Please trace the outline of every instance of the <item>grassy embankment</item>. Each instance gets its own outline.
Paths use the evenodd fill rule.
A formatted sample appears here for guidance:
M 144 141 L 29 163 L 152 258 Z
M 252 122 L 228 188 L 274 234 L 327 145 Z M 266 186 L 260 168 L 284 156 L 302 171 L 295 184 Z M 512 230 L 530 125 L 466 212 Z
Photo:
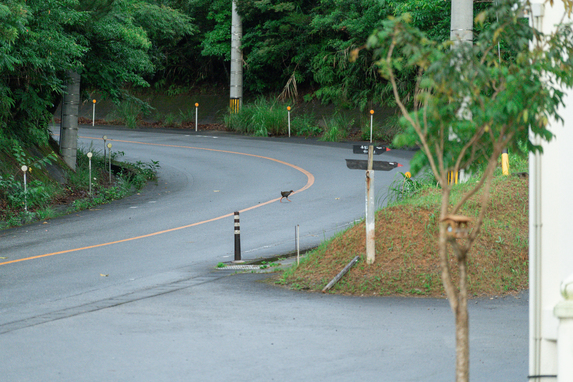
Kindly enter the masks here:
M 294 289 L 319 291 L 358 254 L 362 259 L 331 289 L 330 293 L 376 296 L 390 295 L 444 297 L 437 246 L 440 191 L 433 182 L 409 182 L 404 179 L 396 180 L 389 194 L 402 200 L 394 201 L 376 214 L 376 262 L 368 266 L 363 259 L 365 252 L 365 229 L 364 222 L 357 224 L 333 238 L 305 256 L 299 266 L 295 265 L 281 274 L 277 282 Z M 475 297 L 513 294 L 528 288 L 528 177 L 503 176 L 499 168 L 495 173 L 489 206 L 481 233 L 469 255 L 469 294 Z M 477 216 L 479 195 L 469 201 L 462 213 L 467 216 Z M 513 174 L 527 170 L 527 162 L 514 156 L 511 160 Z M 460 184 L 453 189 L 454 200 L 470 188 L 472 184 Z M 450 259 L 453 267 L 455 259 Z

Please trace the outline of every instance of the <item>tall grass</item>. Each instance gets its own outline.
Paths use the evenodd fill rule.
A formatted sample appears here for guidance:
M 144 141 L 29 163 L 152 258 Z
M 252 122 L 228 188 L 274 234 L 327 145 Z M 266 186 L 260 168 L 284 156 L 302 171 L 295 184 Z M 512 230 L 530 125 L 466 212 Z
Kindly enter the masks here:
M 224 121 L 228 129 L 250 135 L 266 137 L 269 136 L 279 136 L 288 134 L 288 120 L 287 103 L 274 100 L 269 100 L 262 97 L 256 100 L 252 103 L 242 107 L 239 113 L 226 115 Z M 291 135 L 309 137 L 319 136 L 323 131 L 315 122 L 314 116 L 310 114 L 297 115 L 295 112 L 291 111 Z
M 148 103 L 135 97 L 129 96 L 127 98 L 115 105 L 115 111 L 111 113 L 112 114 L 105 119 L 112 120 L 116 120 L 130 128 L 135 128 L 142 117 L 149 114 L 153 109 Z
M 341 113 L 337 112 L 328 119 L 324 118 L 323 119 L 325 126 L 324 135 L 319 139 L 322 141 L 338 142 L 347 138 L 349 133 L 350 129 L 354 123 L 354 119 L 349 118 Z
M 286 116 L 286 105 L 276 101 L 270 101 L 262 97 L 255 100 L 252 104 L 244 105 L 238 113 L 225 116 L 225 123 L 228 128 L 232 130 L 251 135 L 264 137 L 269 136 L 284 135 L 288 130 L 288 122 Z

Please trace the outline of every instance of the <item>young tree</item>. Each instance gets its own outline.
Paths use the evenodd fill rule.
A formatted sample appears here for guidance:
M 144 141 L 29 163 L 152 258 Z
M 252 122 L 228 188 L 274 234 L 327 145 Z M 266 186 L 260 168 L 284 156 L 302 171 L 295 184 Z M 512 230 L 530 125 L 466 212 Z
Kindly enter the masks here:
M 529 133 L 545 140 L 551 140 L 554 135 L 546 128 L 549 118 L 561 120 L 556 108 L 563 103 L 563 93 L 560 89 L 573 86 L 573 33 L 570 25 L 561 25 L 552 35 L 544 35 L 530 26 L 527 20 L 518 16 L 523 9 L 513 10 L 522 4 L 511 0 L 502 2 L 477 15 L 474 22 L 484 28 L 475 40 L 474 46 L 433 41 L 412 25 L 412 20 L 409 14 L 385 21 L 383 29 L 377 31 L 369 38 L 368 45 L 377 55 L 381 75 L 391 83 L 396 101 L 401 111 L 405 132 L 395 138 L 394 143 L 399 146 L 418 146 L 422 149 L 411 160 L 412 172 L 430 167 L 442 190 L 438 246 L 445 292 L 455 317 L 456 331 L 456 382 L 469 381 L 469 334 L 467 300 L 468 259 L 473 244 L 480 233 L 486 208 L 488 204 L 492 175 L 502 150 L 507 147 L 515 149 L 519 142 L 526 142 L 529 151 L 542 150 L 529 140 Z M 469 199 L 477 195 L 481 191 L 478 215 L 471 217 L 474 223 L 465 237 L 448 231 L 447 218 L 458 214 Z M 471 169 L 479 178 L 472 181 L 471 189 L 453 204 L 451 197 L 452 185 L 448 181 L 448 172 L 457 172 L 461 169 Z M 416 70 L 417 76 L 413 110 L 408 110 L 398 90 L 396 75 L 402 70 Z M 498 43 L 502 40 L 506 51 L 498 56 Z

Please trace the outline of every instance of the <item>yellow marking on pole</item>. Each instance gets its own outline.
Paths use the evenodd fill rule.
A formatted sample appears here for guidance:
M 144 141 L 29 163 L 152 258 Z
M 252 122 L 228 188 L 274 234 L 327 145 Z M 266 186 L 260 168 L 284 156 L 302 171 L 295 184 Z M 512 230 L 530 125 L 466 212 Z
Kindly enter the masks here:
M 239 113 L 240 109 L 240 98 L 234 98 L 230 99 L 230 110 L 231 114 L 235 114 Z
M 233 216 L 233 212 L 218 217 L 182 226 L 130 238 L 104 243 L 78 248 L 49 253 L 41 255 L 18 259 L 0 263 L 0 266 L 5 265 L 63 254 L 102 247 L 146 238 L 176 231 L 208 223 Z M 311 173 L 295 165 L 273 158 L 252 154 L 222 150 L 196 147 L 175 145 L 160 144 L 121 140 L 114 140 L 114 142 L 132 143 L 137 144 L 166 147 L 181 148 L 210 151 L 254 157 L 273 161 L 293 168 L 301 172 L 307 176 L 307 182 L 304 187 L 296 191 L 297 193 L 305 190 L 309 188 L 314 184 L 315 178 Z M 241 213 L 252 210 L 272 203 L 281 199 L 276 198 L 238 211 Z M 85 139 L 102 139 L 91 137 L 79 137 Z
M 458 172 L 450 171 L 448 171 L 448 184 L 458 184 Z
M 503 175 L 508 176 L 509 174 L 509 161 L 508 154 L 509 153 L 505 152 L 501 154 L 503 155 L 502 156 L 501 160 L 502 164 L 502 171 Z

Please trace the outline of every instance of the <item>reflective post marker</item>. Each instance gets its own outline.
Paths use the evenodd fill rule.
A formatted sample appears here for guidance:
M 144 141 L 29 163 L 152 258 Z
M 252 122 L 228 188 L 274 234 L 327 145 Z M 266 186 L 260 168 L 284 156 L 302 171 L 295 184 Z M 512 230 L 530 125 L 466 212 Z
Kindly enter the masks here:
M 241 259 L 241 255 L 240 234 L 240 225 L 239 212 L 234 212 L 234 231 L 235 247 L 234 262 L 242 262 Z
M 374 110 L 370 110 L 371 117 L 370 122 L 370 143 L 372 143 L 373 129 L 373 118 Z
M 197 133 L 198 129 L 198 108 L 199 104 L 197 103 L 195 103 L 196 110 L 195 115 L 195 130 Z
M 28 167 L 25 165 L 24 164 L 21 168 L 21 169 L 23 172 L 24 190 L 24 200 L 25 210 L 27 213 L 27 183 L 26 174 L 28 170 Z
M 112 180 L 111 175 L 111 152 L 112 144 L 110 143 L 108 143 L 107 146 L 109 150 L 108 149 L 109 157 L 109 177 L 110 185 Z
M 288 120 L 288 135 L 290 139 L 291 133 L 291 120 L 290 113 L 291 107 L 289 106 L 287 106 Z
M 105 170 L 106 162 L 106 144 L 107 136 L 105 135 L 101 138 L 103 138 L 104 146 L 103 154 L 104 160 L 104 168 Z
M 93 109 L 92 122 L 92 126 L 96 125 L 95 124 L 95 113 L 96 99 L 93 99 Z
M 93 155 L 91 152 L 88 152 L 87 154 L 88 160 L 89 178 L 89 191 L 90 197 L 92 194 L 92 166 L 91 159 Z

